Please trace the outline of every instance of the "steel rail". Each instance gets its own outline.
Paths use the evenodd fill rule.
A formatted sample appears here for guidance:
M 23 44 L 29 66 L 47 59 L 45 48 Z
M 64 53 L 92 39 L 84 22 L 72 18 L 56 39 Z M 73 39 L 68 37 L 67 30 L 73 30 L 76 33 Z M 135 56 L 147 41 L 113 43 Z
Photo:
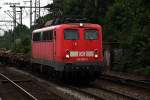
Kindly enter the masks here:
M 99 77 L 100 79 L 109 80 L 113 82 L 116 82 L 127 85 L 139 87 L 139 88 L 150 89 L 150 82 L 142 81 L 138 80 L 140 81 L 137 80 L 127 79 L 115 76 L 107 75 L 103 74 L 105 75 L 102 75 Z
M 111 90 L 101 87 L 96 87 L 96 88 L 110 93 L 122 96 L 122 97 L 127 98 L 133 100 L 137 100 L 139 99 L 128 95 L 126 95 L 121 93 Z
M 0 75 L 6 79 L 12 84 L 23 92 L 27 95 L 32 99 L 35 100 L 39 100 L 37 98 L 32 95 L 20 86 L 14 82 L 6 76 L 4 74 L 0 73 Z
M 121 93 L 110 90 L 100 87 L 97 88 L 98 87 L 96 87 L 92 89 L 97 89 L 105 91 L 105 92 L 113 94 L 118 95 L 131 100 L 138 100 L 138 99 L 127 95 L 121 94 Z M 82 93 L 86 94 L 95 98 L 98 98 L 95 100 L 105 100 L 105 97 L 101 97 L 94 94 L 92 94 L 86 91 L 76 87 L 70 87 L 73 89 Z
M 95 95 L 82 90 L 76 87 L 69 86 L 69 88 L 83 94 L 94 98 L 96 100 L 106 100 L 103 98 Z

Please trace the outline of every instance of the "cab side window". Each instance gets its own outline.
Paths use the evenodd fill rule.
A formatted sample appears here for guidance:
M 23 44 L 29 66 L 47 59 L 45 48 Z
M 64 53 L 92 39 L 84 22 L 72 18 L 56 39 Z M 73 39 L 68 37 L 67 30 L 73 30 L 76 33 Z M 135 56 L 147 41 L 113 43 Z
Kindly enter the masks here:
M 40 41 L 41 39 L 41 33 L 40 32 L 38 33 L 34 33 L 33 36 L 33 41 Z
M 44 32 L 43 33 L 42 40 L 47 41 L 54 39 L 53 38 L 53 31 L 46 31 Z

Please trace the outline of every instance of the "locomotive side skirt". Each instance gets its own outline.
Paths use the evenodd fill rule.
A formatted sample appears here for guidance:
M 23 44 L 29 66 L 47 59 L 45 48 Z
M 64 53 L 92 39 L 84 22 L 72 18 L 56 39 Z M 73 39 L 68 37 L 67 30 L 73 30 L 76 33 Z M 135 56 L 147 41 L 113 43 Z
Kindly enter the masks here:
M 76 71 L 85 70 L 96 71 L 100 71 L 100 70 L 102 66 L 102 62 L 97 62 L 99 61 L 95 62 L 81 62 L 67 63 L 61 63 L 53 61 L 45 60 L 35 59 L 31 59 L 31 62 L 34 63 L 35 63 L 48 66 L 54 68 L 54 70 L 59 71 Z

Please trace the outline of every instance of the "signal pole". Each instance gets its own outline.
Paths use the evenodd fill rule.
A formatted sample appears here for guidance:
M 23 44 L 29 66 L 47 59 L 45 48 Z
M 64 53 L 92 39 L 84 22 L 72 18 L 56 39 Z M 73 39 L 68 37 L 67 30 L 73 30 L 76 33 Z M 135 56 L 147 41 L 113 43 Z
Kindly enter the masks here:
M 41 11 L 40 6 L 40 0 L 39 1 L 39 18 L 40 16 L 40 9 Z
M 40 12 L 41 8 L 40 4 L 40 0 L 35 0 L 35 11 L 34 20 L 34 24 L 36 24 L 36 18 L 37 20 L 40 16 Z
M 32 25 L 32 0 L 30 0 L 30 29 Z
M 35 0 L 35 9 L 34 20 L 34 24 L 36 24 L 36 14 L 37 10 L 36 12 L 37 7 L 36 9 L 37 1 L 38 0 Z
M 22 26 L 22 8 L 24 7 L 20 7 L 20 23 Z
M 16 27 L 16 5 L 13 5 L 13 19 L 14 27 Z

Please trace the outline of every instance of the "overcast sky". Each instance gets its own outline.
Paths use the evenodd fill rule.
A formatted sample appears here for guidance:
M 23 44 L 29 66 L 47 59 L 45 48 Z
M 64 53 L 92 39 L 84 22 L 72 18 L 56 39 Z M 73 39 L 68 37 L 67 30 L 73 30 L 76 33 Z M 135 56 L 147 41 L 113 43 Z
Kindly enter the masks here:
M 17 6 L 30 6 L 30 4 L 31 3 L 27 2 L 26 3 L 22 1 L 31 1 L 29 0 L 0 0 L 0 7 L 2 7 L 0 10 L 0 20 L 12 20 L 12 19 L 9 15 L 5 13 L 4 11 L 7 11 L 8 14 L 8 10 L 9 10 L 11 15 L 13 15 L 12 11 L 12 7 L 11 9 L 10 5 L 6 5 L 7 2 L 7 4 L 11 2 L 12 3 L 19 3 L 21 4 Z M 24 9 L 23 10 L 23 24 L 27 25 L 29 28 L 29 23 L 30 23 L 29 19 L 30 9 L 28 8 Z M 8 23 L 0 22 L 0 29 L 1 27 L 0 31 L 0 35 L 4 34 L 3 33 L 1 29 L 7 30 L 12 28 L 9 26 L 14 24 L 12 23 Z M 41 2 L 40 6 L 44 6 L 51 3 L 53 1 L 51 0 L 42 0 L 39 2 Z M 45 15 L 47 12 L 43 10 L 41 10 L 41 15 Z M 19 22 L 19 12 L 17 15 L 17 19 L 18 19 L 17 21 Z M 35 0 L 32 0 L 33 4 L 32 2 L 33 7 L 34 5 Z M 18 8 L 15 10 L 19 11 L 20 9 Z M 34 15 L 32 15 L 33 17 L 34 19 Z M 33 10 L 34 12 L 34 9 Z

